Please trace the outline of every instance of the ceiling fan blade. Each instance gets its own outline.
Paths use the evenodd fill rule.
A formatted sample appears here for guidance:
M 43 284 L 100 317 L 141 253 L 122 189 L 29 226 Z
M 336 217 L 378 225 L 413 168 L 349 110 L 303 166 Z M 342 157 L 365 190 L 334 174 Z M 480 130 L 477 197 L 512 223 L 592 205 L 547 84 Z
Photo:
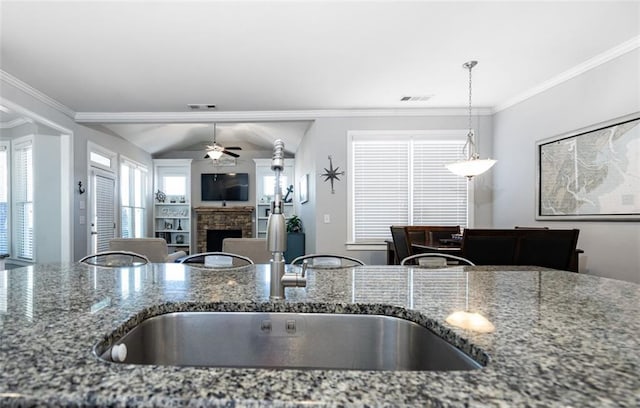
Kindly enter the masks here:
M 204 157 L 204 159 L 209 159 L 210 157 L 208 152 Z
M 225 147 L 226 150 L 242 150 L 242 147 L 234 146 L 232 147 Z
M 235 158 L 241 157 L 237 154 L 232 152 L 230 152 L 225 149 L 224 151 L 223 149 L 223 153 L 224 153 Z

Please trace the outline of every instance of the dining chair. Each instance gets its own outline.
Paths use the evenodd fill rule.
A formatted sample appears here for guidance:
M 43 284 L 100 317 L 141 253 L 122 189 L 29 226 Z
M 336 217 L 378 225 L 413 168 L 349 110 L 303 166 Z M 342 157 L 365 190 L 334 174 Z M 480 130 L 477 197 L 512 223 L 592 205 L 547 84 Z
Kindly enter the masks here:
M 212 268 L 229 268 L 251 265 L 255 264 L 251 259 L 245 256 L 232 253 L 217 251 L 219 252 L 208 252 L 192 254 L 182 258 L 177 263 L 188 264 L 197 264 Z
M 579 233 L 578 229 L 563 230 L 553 229 L 547 230 L 528 230 L 526 234 L 522 235 L 519 240 L 519 246 L 516 255 L 516 264 L 521 265 L 529 265 L 546 267 L 563 270 L 573 270 L 574 257 L 576 256 L 576 247 Z
M 144 265 L 150 263 L 149 259 L 144 255 L 129 251 L 105 251 L 88 255 L 79 260 L 79 262 L 85 264 L 93 266 L 110 267 L 127 267 Z
M 397 263 L 408 256 L 412 255 L 407 237 L 405 231 L 405 226 L 390 226 L 395 254 L 396 259 Z
M 401 261 L 400 265 L 414 265 L 426 267 L 443 267 L 464 264 L 471 266 L 476 266 L 473 262 L 463 257 L 448 254 L 433 252 L 426 252 L 413 255 L 405 258 Z
M 476 229 L 465 229 L 463 235 L 462 244 L 461 248 L 463 257 L 468 259 L 477 265 L 516 265 L 515 257 L 519 236 L 518 232 L 514 230 Z
M 309 268 L 340 268 L 366 265 L 363 261 L 355 258 L 342 255 L 332 254 L 306 254 L 298 257 L 292 260 L 291 265 L 301 264 L 306 261 Z

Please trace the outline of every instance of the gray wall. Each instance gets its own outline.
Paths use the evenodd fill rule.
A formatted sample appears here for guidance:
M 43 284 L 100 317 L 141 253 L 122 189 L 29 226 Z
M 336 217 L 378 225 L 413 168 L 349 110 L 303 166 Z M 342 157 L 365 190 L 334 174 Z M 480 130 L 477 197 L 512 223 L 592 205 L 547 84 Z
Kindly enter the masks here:
M 640 222 L 605 222 L 583 221 L 561 222 L 535 222 L 535 142 L 540 140 L 640 111 L 640 50 L 637 49 L 516 105 L 497 113 L 494 118 L 494 149 L 498 162 L 494 169 L 494 195 L 493 216 L 494 226 L 498 228 L 510 228 L 516 225 L 545 225 L 555 228 L 579 228 L 580 232 L 578 246 L 586 252 L 580 259 L 582 271 L 591 274 L 636 282 L 640 282 Z
M 310 176 L 310 196 L 309 203 L 301 205 L 299 213 L 304 223 L 307 236 L 306 252 L 343 254 L 356 257 L 369 264 L 386 264 L 386 252 L 382 250 L 374 251 L 361 251 L 347 250 L 346 245 L 348 238 L 348 208 L 347 173 L 335 183 L 335 194 L 331 193 L 330 184 L 320 176 L 329 165 L 328 156 L 332 156 L 334 165 L 347 172 L 348 168 L 347 148 L 348 144 L 347 132 L 355 130 L 431 130 L 466 129 L 468 125 L 468 116 L 401 116 L 395 117 L 320 118 L 315 120 L 296 153 L 296 178 L 308 172 Z M 491 172 L 475 179 L 476 187 L 474 210 L 474 226 L 492 226 L 491 213 Z M 474 117 L 474 126 L 478 129 L 479 153 L 484 157 L 491 155 L 492 147 L 492 118 L 488 116 Z M 324 223 L 324 214 L 329 215 L 331 223 Z
M 58 189 L 60 196 L 66 194 L 73 204 L 71 215 L 72 225 L 72 258 L 76 260 L 87 254 L 88 230 L 88 225 L 79 223 L 80 214 L 86 214 L 86 210 L 80 210 L 80 200 L 88 204 L 86 194 L 80 195 L 76 189 L 78 181 L 82 181 L 84 186 L 88 186 L 87 143 L 90 140 L 115 152 L 146 165 L 152 170 L 151 156 L 143 150 L 121 138 L 77 123 L 70 117 L 23 90 L 5 81 L 0 80 L 0 100 L 10 107 L 14 104 L 36 116 L 37 127 L 45 126 L 52 131 L 47 130 L 46 137 L 58 137 L 62 133 L 72 135 L 72 147 L 71 180 L 67 180 L 73 188 L 62 191 L 59 182 L 50 184 L 51 189 Z M 35 170 L 36 174 L 45 174 L 52 169 L 38 163 Z M 44 214 L 48 214 L 49 210 L 41 210 L 38 206 L 48 206 L 46 200 L 42 202 L 37 202 L 35 211 Z M 41 239 L 42 230 L 38 226 L 36 241 Z M 47 248 L 36 248 L 50 254 L 54 253 Z M 149 209 L 151 204 L 151 197 L 149 197 Z M 50 229 L 47 234 L 52 237 Z M 70 163 L 60 163 L 66 166 Z

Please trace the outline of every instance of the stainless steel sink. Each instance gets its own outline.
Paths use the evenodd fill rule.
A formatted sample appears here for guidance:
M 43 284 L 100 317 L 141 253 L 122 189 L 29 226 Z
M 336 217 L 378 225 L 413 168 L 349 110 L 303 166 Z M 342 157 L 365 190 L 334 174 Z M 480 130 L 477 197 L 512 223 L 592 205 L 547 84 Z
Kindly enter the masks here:
M 467 370 L 481 368 L 480 364 L 424 327 L 403 319 L 381 315 L 248 312 L 176 312 L 157 316 L 145 320 L 113 344 L 126 346 L 127 355 L 123 363 L 189 366 L 262 368 L 370 370 Z M 101 352 L 95 349 L 102 359 L 112 361 L 110 348 Z

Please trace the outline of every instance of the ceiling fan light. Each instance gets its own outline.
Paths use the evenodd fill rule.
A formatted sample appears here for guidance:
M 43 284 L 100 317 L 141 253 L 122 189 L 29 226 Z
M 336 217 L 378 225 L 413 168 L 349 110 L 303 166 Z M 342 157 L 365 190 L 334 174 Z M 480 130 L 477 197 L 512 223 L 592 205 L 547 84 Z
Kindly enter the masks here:
M 488 159 L 471 159 L 448 164 L 446 165 L 447 169 L 457 175 L 464 176 L 470 178 L 474 176 L 479 175 L 489 170 L 496 162 L 496 160 Z
M 215 160 L 219 160 L 223 153 L 221 150 L 211 150 L 213 151 L 209 151 L 205 157 L 205 158 L 209 158 Z

